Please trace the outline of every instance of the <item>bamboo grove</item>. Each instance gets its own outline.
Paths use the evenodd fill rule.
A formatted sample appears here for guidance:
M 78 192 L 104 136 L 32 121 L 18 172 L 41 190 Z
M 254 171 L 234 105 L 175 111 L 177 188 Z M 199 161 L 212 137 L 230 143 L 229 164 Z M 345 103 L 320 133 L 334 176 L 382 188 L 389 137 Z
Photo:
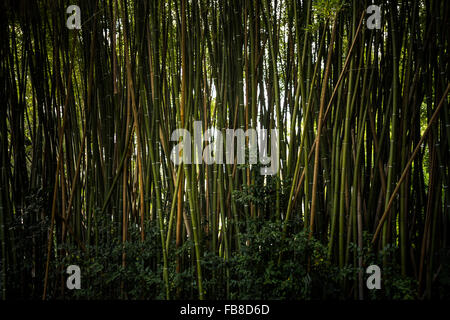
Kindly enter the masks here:
M 74 294 L 64 286 L 68 264 L 82 264 L 82 288 L 101 283 L 90 291 L 112 292 L 110 298 L 165 299 L 274 298 L 268 294 L 300 279 L 287 266 L 304 266 L 304 286 L 324 269 L 335 282 L 339 294 L 318 293 L 314 286 L 304 297 L 366 299 L 382 297 L 395 298 L 388 290 L 408 286 L 408 297 L 419 299 L 448 296 L 450 272 L 450 222 L 449 165 L 450 158 L 449 57 L 450 2 L 435 0 L 382 2 L 381 30 L 366 27 L 368 1 L 269 0 L 204 0 L 128 1 L 122 0 L 68 1 L 8 0 L 0 3 L 0 61 L 1 97 L 0 118 L 1 166 L 0 177 L 1 297 L 46 299 L 70 297 Z M 201 121 L 203 132 L 212 126 L 221 129 L 278 128 L 279 168 L 274 176 L 260 176 L 258 164 L 175 164 L 169 159 L 172 148 L 171 133 L 179 127 L 192 131 L 194 121 Z M 376 260 L 381 266 L 383 289 L 373 293 L 365 287 L 365 268 Z M 251 267 L 273 275 L 260 283 L 260 295 L 243 296 L 243 283 L 254 276 Z M 66 7 L 75 3 L 81 8 L 81 30 L 68 30 Z M 233 266 L 258 252 L 266 254 L 259 262 L 240 273 Z M 126 273 L 132 268 L 151 276 L 129 283 Z M 115 251 L 99 264 L 102 246 Z M 303 298 L 293 284 L 289 299 Z M 301 240 L 303 251 L 288 248 Z M 137 285 L 148 289 L 133 294 Z

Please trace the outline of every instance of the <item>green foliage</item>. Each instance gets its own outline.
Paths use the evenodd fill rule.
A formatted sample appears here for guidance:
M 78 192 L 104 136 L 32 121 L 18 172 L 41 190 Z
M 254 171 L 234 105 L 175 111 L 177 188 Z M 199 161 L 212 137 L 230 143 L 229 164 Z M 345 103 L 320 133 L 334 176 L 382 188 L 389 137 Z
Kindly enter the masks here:
M 341 0 L 315 0 L 317 1 L 313 1 L 313 12 L 315 16 L 318 20 L 334 19 L 338 11 L 345 5 L 345 1 Z
M 356 266 L 348 265 L 338 268 L 327 260 L 327 247 L 314 238 L 309 240 L 301 222 L 291 222 L 288 226 L 288 236 L 283 239 L 281 224 L 261 219 L 253 219 L 238 225 L 244 231 L 241 236 L 241 251 L 232 255 L 228 261 L 217 254 L 204 250 L 201 261 L 204 280 L 204 286 L 208 299 L 226 299 L 229 290 L 228 298 L 251 300 L 256 299 L 285 300 L 336 299 L 345 298 L 345 284 L 352 285 L 357 279 L 359 270 Z M 81 250 L 75 243 L 57 246 L 58 254 L 50 267 L 49 283 L 63 283 L 49 293 L 50 298 L 79 299 L 164 299 L 163 267 L 160 251 L 159 231 L 156 221 L 148 221 L 146 225 L 146 237 L 144 242 L 138 241 L 122 243 L 116 238 L 86 247 L 86 251 Z M 367 299 L 395 299 L 404 300 L 417 299 L 417 282 L 411 278 L 401 276 L 400 267 L 392 258 L 398 248 L 388 246 L 382 250 L 380 254 L 375 254 L 368 244 L 372 234 L 364 233 L 365 244 L 362 251 L 352 242 L 349 249 L 357 257 L 363 257 L 364 286 L 367 278 L 364 269 L 373 263 L 382 267 L 382 290 L 367 290 Z M 179 256 L 185 260 L 186 268 L 177 273 L 174 262 L 169 265 L 170 294 L 177 299 L 195 299 L 197 290 L 194 248 L 193 241 L 188 240 L 177 250 L 170 250 L 169 254 Z M 81 290 L 69 290 L 65 288 L 66 270 L 70 264 L 78 265 L 81 270 Z M 439 275 L 439 290 L 443 295 L 450 282 L 450 271 L 447 264 Z M 103 228 L 112 228 L 114 223 L 105 219 L 98 219 Z M 35 234 L 44 234 L 48 225 L 36 225 Z M 31 264 L 24 264 L 15 273 L 30 272 Z M 130 238 L 139 238 L 139 231 L 131 231 Z M 125 266 L 122 265 L 122 252 L 126 252 Z M 33 295 L 39 296 L 40 292 L 36 291 Z M 230 280 L 227 285 L 227 273 Z M 383 265 L 384 260 L 389 262 Z
M 319 25 L 325 21 L 329 20 L 333 21 L 336 18 L 337 14 L 347 3 L 343 0 L 317 0 L 313 1 L 312 8 L 313 18 L 311 23 L 304 28 L 309 32 L 313 32 L 318 30 Z
M 247 232 L 243 234 L 242 252 L 233 256 L 232 263 L 235 269 L 232 285 L 236 292 L 233 298 L 240 299 L 311 299 L 332 296 L 339 291 L 338 284 L 334 281 L 333 270 L 326 260 L 326 248 L 315 239 L 308 240 L 308 235 L 302 229 L 300 223 L 289 225 L 292 232 L 290 236 L 283 239 L 281 226 L 276 223 L 254 220 L 249 222 Z
M 261 220 L 248 221 L 246 232 L 242 234 L 242 252 L 235 254 L 227 261 L 218 255 L 207 251 L 202 257 L 204 284 L 209 299 L 226 299 L 227 286 L 225 274 L 230 273 L 229 291 L 231 299 L 312 299 L 326 297 L 337 298 L 340 291 L 335 269 L 326 261 L 326 248 L 316 240 L 308 240 L 307 235 L 298 223 L 289 227 L 292 230 L 298 230 L 292 236 L 282 239 L 282 230 L 278 224 Z M 86 252 L 74 247 L 62 246 L 57 249 L 71 253 L 57 259 L 52 268 L 51 282 L 67 278 L 65 271 L 68 265 L 75 264 L 81 268 L 81 290 L 64 290 L 64 298 L 93 299 L 164 299 L 164 285 L 162 279 L 162 262 L 157 259 L 159 250 L 158 233 L 156 225 L 148 223 L 146 232 L 147 236 L 144 242 L 130 242 L 123 245 L 117 241 L 100 243 L 97 247 L 88 247 Z M 179 273 L 175 273 L 175 265 L 170 265 L 169 275 L 172 293 L 178 298 L 187 299 L 196 298 L 195 264 L 191 263 L 189 267 Z M 193 241 L 186 241 L 176 254 L 193 258 Z M 122 250 L 126 251 L 126 266 L 122 267 Z M 56 298 L 59 292 L 54 292 Z
M 159 232 L 155 222 L 147 222 L 146 227 L 146 237 L 144 242 L 137 241 L 121 243 L 118 239 L 113 239 L 109 242 L 103 241 L 96 246 L 87 246 L 85 251 L 73 246 L 61 246 L 57 249 L 68 253 L 62 257 L 57 259 L 53 268 L 57 270 L 55 274 L 55 281 L 59 276 L 68 277 L 65 273 L 67 266 L 72 264 L 80 266 L 81 272 L 81 290 L 72 290 L 65 289 L 64 293 L 66 298 L 70 297 L 84 299 L 116 299 L 120 298 L 135 299 L 164 299 L 164 286 L 161 267 L 158 258 L 160 250 Z M 126 252 L 125 266 L 122 265 L 122 253 Z M 131 238 L 139 237 L 138 231 L 133 231 Z
M 259 171 L 262 165 L 258 164 L 252 166 L 252 170 L 257 173 L 254 178 L 254 182 L 250 185 L 242 185 L 242 189 L 238 190 L 234 190 L 232 195 L 237 204 L 244 206 L 247 206 L 252 203 L 261 213 L 265 217 L 270 217 L 273 215 L 276 204 L 277 181 L 280 179 L 276 176 L 264 176 L 259 174 Z M 280 189 L 280 207 L 283 213 L 287 209 L 288 197 L 291 186 L 292 178 L 284 179 Z M 244 167 L 247 165 L 242 165 L 239 167 Z
M 354 252 L 357 258 L 362 257 L 363 261 L 363 266 L 362 270 L 364 275 L 364 280 L 369 276 L 365 274 L 365 269 L 371 265 L 378 265 L 381 269 L 381 289 L 377 290 L 368 290 L 368 298 L 374 300 L 384 299 L 397 300 L 410 300 L 417 299 L 417 281 L 410 277 L 402 276 L 401 273 L 401 267 L 394 258 L 399 248 L 389 244 L 376 254 L 370 246 L 370 240 L 373 235 L 366 232 L 364 234 L 364 245 L 361 251 L 356 244 L 351 243 L 350 250 Z M 358 270 L 355 266 L 353 274 L 356 277 Z

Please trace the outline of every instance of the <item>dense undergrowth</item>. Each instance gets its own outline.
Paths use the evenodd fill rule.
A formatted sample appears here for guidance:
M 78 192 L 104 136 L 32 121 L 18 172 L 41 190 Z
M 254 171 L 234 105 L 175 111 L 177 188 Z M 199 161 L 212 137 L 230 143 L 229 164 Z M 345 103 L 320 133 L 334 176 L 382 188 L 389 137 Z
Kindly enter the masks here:
M 288 227 L 289 235 L 283 238 L 283 231 L 279 223 L 258 219 L 252 219 L 243 224 L 241 250 L 226 261 L 218 255 L 205 251 L 201 260 L 203 272 L 205 299 L 266 299 L 270 300 L 355 299 L 354 292 L 359 272 L 364 273 L 365 269 L 360 269 L 350 264 L 341 269 L 327 259 L 327 247 L 319 241 L 308 237 L 301 222 L 290 223 Z M 116 238 L 106 239 L 96 246 L 86 246 L 83 251 L 76 244 L 59 246 L 57 250 L 59 254 L 52 263 L 49 281 L 51 288 L 49 298 L 57 299 L 164 299 L 165 291 L 162 273 L 163 265 L 159 258 L 160 247 L 158 227 L 156 221 L 147 221 L 146 226 L 146 237 L 144 242 L 139 241 L 120 243 Z M 181 256 L 185 261 L 185 269 L 181 272 L 177 272 L 174 262 L 169 265 L 170 295 L 176 299 L 196 299 L 197 289 L 196 285 L 195 264 L 193 263 L 194 247 L 193 241 L 188 240 L 177 251 L 171 250 L 169 254 Z M 382 290 L 366 290 L 367 299 L 416 299 L 417 284 L 413 279 L 400 276 L 399 266 L 392 263 L 383 267 L 382 280 Z M 68 265 L 78 265 L 81 270 L 81 290 L 69 290 L 65 287 L 66 269 Z M 382 264 L 383 257 L 388 257 L 395 252 L 395 248 L 388 248 L 377 256 L 366 247 L 356 256 L 363 256 L 364 266 L 372 264 Z M 31 298 L 38 298 L 41 292 L 31 282 L 28 288 L 18 287 L 11 281 L 7 286 L 16 292 L 18 298 L 27 291 Z M 444 270 L 438 280 L 439 285 L 434 289 L 438 294 L 437 298 L 444 298 L 450 282 L 449 270 Z M 24 263 L 15 270 L 8 270 L 13 276 L 9 280 L 37 272 L 34 266 Z M 43 237 L 48 226 L 41 223 L 29 229 L 29 240 Z M 112 234 L 117 226 L 114 222 L 103 219 L 99 222 L 101 231 L 109 230 Z M 28 246 L 26 242 L 21 242 L 16 249 L 26 251 Z M 139 239 L 139 233 L 136 229 L 129 237 Z M 35 278 L 43 277 L 43 269 L 39 274 L 35 274 Z M 358 250 L 357 246 L 352 243 L 350 250 Z M 121 257 L 126 252 L 125 266 Z M 368 243 L 370 235 L 364 236 Z

